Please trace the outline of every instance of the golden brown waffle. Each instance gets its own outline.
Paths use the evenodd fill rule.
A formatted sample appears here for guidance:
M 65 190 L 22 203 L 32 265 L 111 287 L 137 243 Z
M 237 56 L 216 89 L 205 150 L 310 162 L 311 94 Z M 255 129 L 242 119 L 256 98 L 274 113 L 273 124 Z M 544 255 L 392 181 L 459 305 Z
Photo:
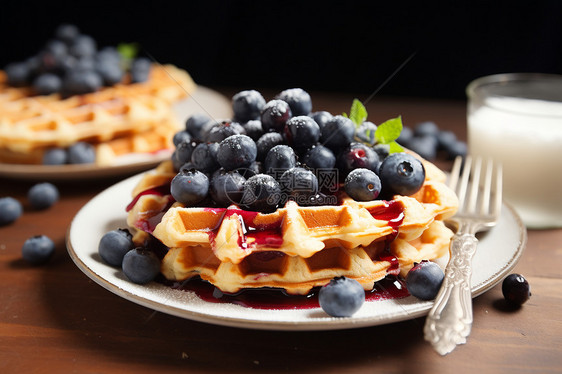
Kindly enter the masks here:
M 170 148 L 172 136 L 181 126 L 172 109 L 172 104 L 193 92 L 196 87 L 188 73 L 171 65 L 153 65 L 147 82 L 132 84 L 125 82 L 92 93 L 63 98 L 58 94 L 43 96 L 33 96 L 29 88 L 15 88 L 7 85 L 5 73 L 0 72 L 0 161 L 11 163 L 40 163 L 44 151 L 53 147 L 67 147 L 79 141 L 85 141 L 95 145 L 98 153 L 98 165 L 111 163 L 113 157 L 128 153 L 153 152 L 163 148 Z
M 166 162 L 144 176 L 133 192 L 134 199 L 128 217 L 128 224 L 138 230 L 134 239 L 141 244 L 150 233 L 170 249 L 162 262 L 162 272 L 168 280 L 181 281 L 197 275 L 213 284 L 224 292 L 233 293 L 245 288 L 274 287 L 282 288 L 292 294 L 306 294 L 314 287 L 323 285 L 336 276 L 347 276 L 360 282 L 366 290 L 372 289 L 375 282 L 383 278 L 389 273 L 405 275 L 416 261 L 437 259 L 448 254 L 448 247 L 452 232 L 441 222 L 455 213 L 458 203 L 456 196 L 444 183 L 445 175 L 429 162 L 424 161 L 426 180 L 421 190 L 413 196 L 395 196 L 392 201 L 357 202 L 344 195 L 340 196 L 341 204 L 334 206 L 302 207 L 291 201 L 272 214 L 243 211 L 234 205 L 225 209 L 185 207 L 173 201 L 165 187 L 175 175 L 171 162 Z

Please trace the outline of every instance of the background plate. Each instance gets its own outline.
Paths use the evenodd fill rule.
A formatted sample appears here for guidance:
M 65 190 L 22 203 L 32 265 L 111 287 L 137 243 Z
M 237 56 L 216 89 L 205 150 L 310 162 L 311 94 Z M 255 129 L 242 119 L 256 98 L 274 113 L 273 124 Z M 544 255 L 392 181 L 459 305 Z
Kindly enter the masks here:
M 91 164 L 63 165 L 58 166 L 11 164 L 0 163 L 0 177 L 6 177 L 15 179 L 38 180 L 47 180 L 51 181 L 102 178 L 123 175 L 130 175 L 150 168 L 170 157 L 171 151 L 167 150 L 153 154 L 141 154 L 120 158 L 115 165 L 107 166 L 98 166 Z M 180 121 L 184 123 L 189 116 L 196 113 L 203 113 L 214 119 L 224 119 L 232 117 L 231 101 L 219 93 L 203 86 L 199 86 L 190 97 L 175 104 L 174 108 Z
M 97 251 L 99 241 L 106 232 L 114 229 L 127 227 L 125 208 L 132 198 L 131 191 L 141 178 L 142 173 L 113 185 L 95 197 L 82 208 L 73 219 L 67 233 L 67 246 L 69 254 L 77 266 L 90 278 L 112 292 L 128 300 L 159 311 L 181 317 L 214 324 L 257 329 L 288 330 L 325 330 L 354 328 L 395 322 L 418 317 L 427 314 L 433 302 L 423 302 L 411 296 L 399 299 L 366 302 L 354 316 L 347 318 L 331 318 L 319 308 L 294 310 L 270 310 L 254 309 L 232 304 L 205 302 L 190 291 L 175 290 L 161 284 L 153 282 L 147 285 L 137 285 L 127 280 L 120 270 L 109 266 L 103 263 Z M 526 230 L 518 216 L 510 206 L 504 204 L 501 216 L 497 226 L 480 237 L 479 247 L 473 260 L 472 293 L 476 296 L 488 290 L 502 280 L 516 264 L 521 255 L 526 243 Z

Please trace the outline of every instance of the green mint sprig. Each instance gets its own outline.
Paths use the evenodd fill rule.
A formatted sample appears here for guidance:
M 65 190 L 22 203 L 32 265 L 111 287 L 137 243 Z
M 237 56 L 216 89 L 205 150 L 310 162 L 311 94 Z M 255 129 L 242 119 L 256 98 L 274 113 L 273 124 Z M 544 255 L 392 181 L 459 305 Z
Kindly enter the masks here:
M 403 128 L 401 116 L 388 120 L 378 126 L 375 132 L 375 139 L 377 143 L 382 144 L 388 144 L 390 148 L 390 153 L 398 153 L 404 151 L 402 147 L 396 142 Z
M 122 66 L 125 70 L 129 69 L 131 65 L 133 60 L 137 57 L 138 53 L 139 53 L 140 47 L 138 43 L 119 43 L 116 48 L 121 57 L 122 62 Z
M 402 131 L 403 127 L 401 116 L 398 117 L 388 120 L 378 126 L 374 135 L 376 143 L 381 144 L 389 144 L 389 153 L 397 153 L 405 151 L 396 141 Z M 366 108 L 358 99 L 354 99 L 351 107 L 349 117 L 346 113 L 342 113 L 343 116 L 348 118 L 355 124 L 357 131 L 363 122 L 367 120 L 368 114 Z M 370 130 L 367 130 L 366 136 L 369 140 L 371 137 Z

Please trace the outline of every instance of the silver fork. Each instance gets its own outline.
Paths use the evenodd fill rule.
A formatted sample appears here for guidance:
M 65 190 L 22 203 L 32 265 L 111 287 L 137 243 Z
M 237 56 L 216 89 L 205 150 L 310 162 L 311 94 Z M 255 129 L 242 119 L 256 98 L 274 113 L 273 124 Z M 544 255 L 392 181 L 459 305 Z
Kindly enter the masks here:
M 467 155 L 461 174 L 462 158 L 458 157 L 455 161 L 450 175 L 449 186 L 456 192 L 459 199 L 459 207 L 457 213 L 450 220 L 458 229 L 452 239 L 450 247 L 450 259 L 445 271 L 445 275 L 441 288 L 427 317 L 424 329 L 425 339 L 430 342 L 438 353 L 442 355 L 450 353 L 457 345 L 466 343 L 466 339 L 470 333 L 473 319 L 471 287 L 472 259 L 478 243 L 475 233 L 492 228 L 499 218 L 502 202 L 502 173 L 501 166 L 495 166 L 491 160 L 487 162 L 485 169 L 480 158 L 473 159 Z

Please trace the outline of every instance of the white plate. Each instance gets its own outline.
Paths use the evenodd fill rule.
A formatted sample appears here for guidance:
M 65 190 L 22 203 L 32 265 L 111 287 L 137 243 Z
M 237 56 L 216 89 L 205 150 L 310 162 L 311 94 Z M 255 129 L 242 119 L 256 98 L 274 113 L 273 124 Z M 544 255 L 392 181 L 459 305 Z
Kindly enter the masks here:
M 151 168 L 170 156 L 171 150 L 166 150 L 155 154 L 145 154 L 129 155 L 118 159 L 115 165 L 107 166 L 98 166 L 91 164 L 63 165 L 58 166 L 40 165 L 29 165 L 0 163 L 0 177 L 7 177 L 16 179 L 39 180 L 65 180 L 102 178 L 123 175 L 130 175 Z M 219 93 L 203 86 L 199 86 L 190 97 L 175 104 L 174 109 L 181 123 L 185 122 L 188 117 L 196 113 L 202 113 L 216 119 L 223 119 L 232 117 L 231 102 Z
M 67 233 L 67 246 L 69 254 L 75 263 L 86 275 L 105 288 L 126 299 L 155 310 L 181 317 L 214 324 L 257 329 L 288 330 L 322 330 L 354 328 L 395 322 L 426 315 L 433 302 L 422 302 L 411 296 L 405 298 L 366 302 L 356 314 L 349 318 L 333 318 L 326 315 L 320 308 L 289 310 L 272 310 L 254 309 L 233 304 L 208 302 L 201 299 L 193 292 L 172 289 L 162 284 L 154 282 L 148 285 L 138 285 L 128 281 L 119 269 L 113 268 L 103 263 L 97 252 L 98 242 L 106 232 L 114 229 L 127 227 L 125 207 L 131 201 L 131 192 L 143 174 L 139 174 L 116 184 L 97 195 L 80 210 L 74 218 Z M 472 293 L 476 296 L 492 288 L 514 267 L 521 255 L 526 243 L 526 230 L 517 214 L 508 205 L 504 205 L 501 217 L 496 227 L 481 237 L 478 249 L 473 260 Z

